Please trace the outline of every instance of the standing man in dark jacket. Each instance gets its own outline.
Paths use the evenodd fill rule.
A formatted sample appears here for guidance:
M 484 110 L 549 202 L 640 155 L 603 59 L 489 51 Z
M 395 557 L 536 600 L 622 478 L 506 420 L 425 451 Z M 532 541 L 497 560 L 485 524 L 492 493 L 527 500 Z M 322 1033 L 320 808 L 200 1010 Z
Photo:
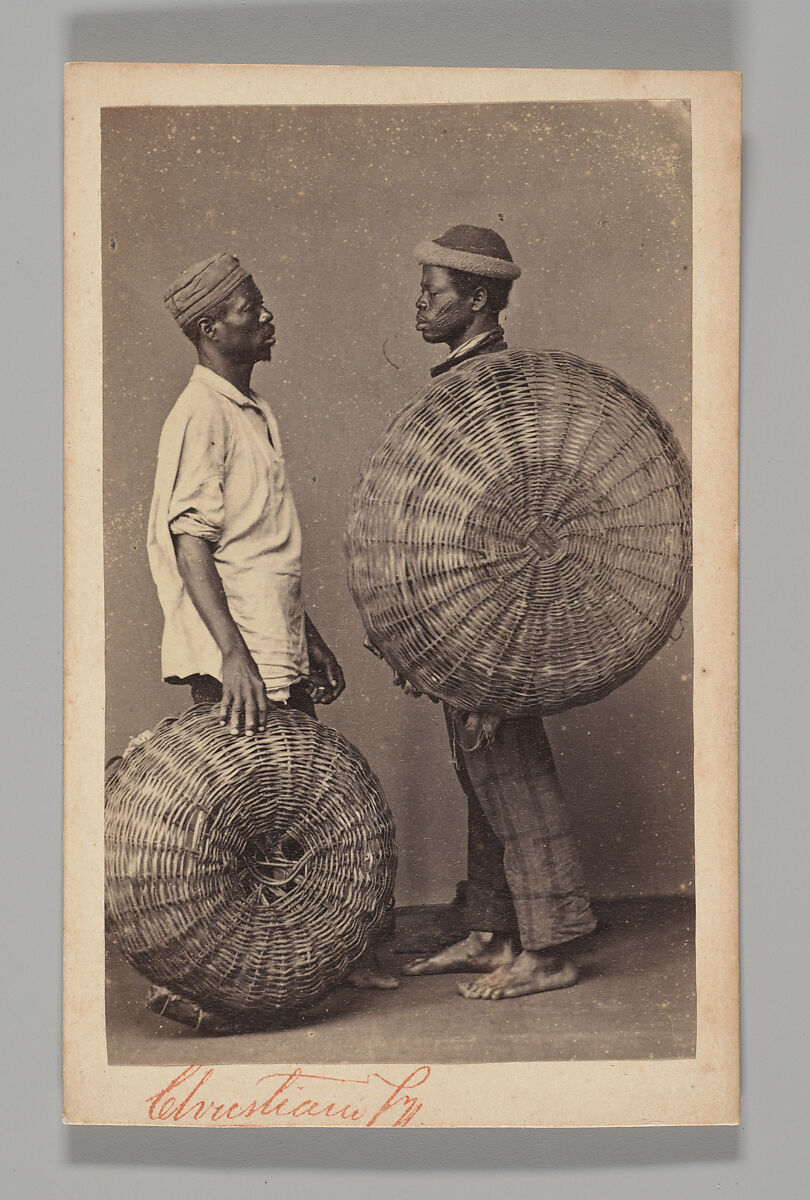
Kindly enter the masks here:
M 491 715 L 461 712 L 444 705 L 455 769 L 468 801 L 468 937 L 432 955 L 415 959 L 404 970 L 409 975 L 482 972 L 474 981 L 458 985 L 466 998 L 501 999 L 570 986 L 577 981 L 576 967 L 559 949 L 566 943 L 596 927 L 570 833 L 566 810 L 549 743 L 539 715 L 499 720 Z M 521 274 L 502 238 L 492 230 L 464 225 L 453 227 L 434 241 L 421 242 L 414 254 L 423 267 L 415 326 L 427 343 L 446 343 L 451 353 L 430 372 L 434 378 L 477 356 L 507 349 L 499 317 L 507 303 L 513 280 Z

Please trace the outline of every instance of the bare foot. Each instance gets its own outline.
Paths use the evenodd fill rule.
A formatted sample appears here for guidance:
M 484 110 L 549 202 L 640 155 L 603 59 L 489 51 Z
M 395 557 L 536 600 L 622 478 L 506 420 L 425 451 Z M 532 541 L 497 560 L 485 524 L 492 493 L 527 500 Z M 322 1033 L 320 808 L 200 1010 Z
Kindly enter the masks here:
M 512 940 L 507 936 L 490 932 L 472 931 L 468 937 L 430 956 L 421 956 L 408 963 L 403 969 L 404 974 L 414 976 L 453 973 L 470 973 L 478 971 L 489 971 L 507 964 L 513 960 L 515 952 Z
M 222 1016 L 204 1011 L 196 1002 L 170 992 L 165 988 L 155 985 L 150 990 L 146 999 L 146 1006 L 160 1016 L 164 1016 L 204 1034 L 224 1035 L 237 1033 L 241 1031 L 236 1020 L 231 1021 Z
M 572 986 L 577 981 L 578 973 L 573 963 L 559 956 L 524 950 L 511 961 L 469 983 L 459 983 L 459 990 L 465 998 L 495 1000 L 518 997 Z
M 383 968 L 374 949 L 366 951 L 355 968 L 346 978 L 344 982 L 349 986 L 359 989 L 373 989 L 390 990 L 398 988 L 399 984 L 397 979 Z

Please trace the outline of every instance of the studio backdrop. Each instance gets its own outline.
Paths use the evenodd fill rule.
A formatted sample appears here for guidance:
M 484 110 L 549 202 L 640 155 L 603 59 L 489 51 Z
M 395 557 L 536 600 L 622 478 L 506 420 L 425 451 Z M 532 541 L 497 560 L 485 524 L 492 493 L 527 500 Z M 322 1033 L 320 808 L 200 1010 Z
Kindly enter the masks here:
M 362 749 L 382 783 L 397 824 L 399 904 L 448 901 L 465 873 L 466 804 L 454 775 L 440 708 L 397 691 L 388 668 L 363 649 L 363 628 L 348 592 L 342 542 L 352 490 L 365 459 L 396 413 L 422 388 L 444 348 L 427 346 L 413 327 L 420 269 L 411 252 L 416 243 L 461 222 L 497 228 L 522 270 L 502 319 L 509 347 L 565 350 L 609 368 L 650 399 L 690 454 L 691 164 L 688 104 L 639 102 L 370 107 L 107 108 L 102 114 L 105 574 L 108 755 L 119 754 L 131 737 L 190 705 L 188 689 L 163 684 L 160 671 L 162 617 L 146 558 L 146 526 L 160 429 L 196 362 L 194 351 L 162 306 L 166 286 L 187 266 L 220 250 L 232 251 L 254 275 L 278 329 L 272 364 L 256 368 L 252 384 L 274 407 L 304 533 L 304 589 L 307 608 L 346 671 L 345 696 L 319 714 Z M 594 896 L 689 893 L 693 887 L 691 633 L 688 607 L 672 638 L 635 678 L 601 701 L 549 718 L 547 725 Z

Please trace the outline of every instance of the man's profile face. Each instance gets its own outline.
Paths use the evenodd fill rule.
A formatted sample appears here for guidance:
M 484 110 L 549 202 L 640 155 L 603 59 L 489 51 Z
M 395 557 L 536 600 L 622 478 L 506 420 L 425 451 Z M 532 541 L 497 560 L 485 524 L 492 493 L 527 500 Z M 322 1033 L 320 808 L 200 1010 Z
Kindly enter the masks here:
M 417 302 L 416 328 L 427 343 L 446 343 L 453 349 L 462 344 L 474 317 L 473 298 L 463 296 L 457 291 L 452 279 L 445 269 L 437 266 L 423 266 L 420 293 Z
M 275 331 L 272 321 L 272 315 L 265 306 L 262 295 L 251 277 L 244 281 L 228 298 L 225 311 L 215 323 L 219 348 L 224 355 L 239 362 L 248 363 L 270 361 L 275 338 Z

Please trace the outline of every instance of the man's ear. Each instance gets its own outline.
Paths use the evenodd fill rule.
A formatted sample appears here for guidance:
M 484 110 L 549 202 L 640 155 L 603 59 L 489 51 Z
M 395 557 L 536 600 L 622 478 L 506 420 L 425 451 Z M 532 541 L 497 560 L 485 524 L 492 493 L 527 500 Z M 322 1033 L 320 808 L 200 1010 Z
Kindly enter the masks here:
M 215 322 L 210 315 L 204 315 L 198 319 L 197 325 L 199 337 L 211 340 L 215 335 Z
M 488 298 L 488 294 L 485 287 L 478 287 L 473 293 L 471 298 L 472 302 L 471 307 L 473 312 L 479 312 L 484 310 L 486 306 Z

